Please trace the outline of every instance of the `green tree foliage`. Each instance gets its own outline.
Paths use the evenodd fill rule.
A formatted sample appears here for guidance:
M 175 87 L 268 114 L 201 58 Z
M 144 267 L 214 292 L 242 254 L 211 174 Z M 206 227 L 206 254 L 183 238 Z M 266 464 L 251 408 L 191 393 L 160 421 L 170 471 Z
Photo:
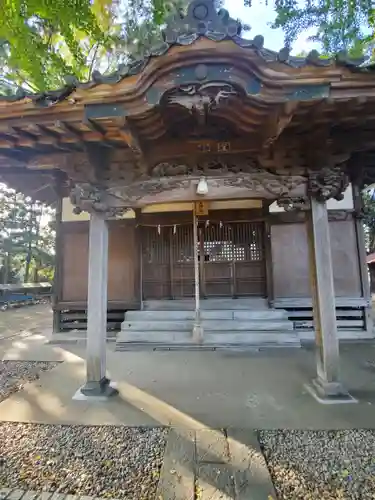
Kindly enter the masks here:
M 185 11 L 189 0 L 184 0 L 162 1 L 156 0 L 152 3 L 148 3 L 143 0 L 132 0 L 130 3 L 120 4 L 120 18 L 124 20 L 121 24 L 120 36 L 116 48 L 117 52 L 123 60 L 122 62 L 126 62 L 126 58 L 142 58 L 150 47 L 160 42 L 161 38 L 161 31 L 166 18 L 177 11 Z
M 161 28 L 172 11 L 185 9 L 189 0 L 2 0 L 0 14 L 0 93 L 9 94 L 18 86 L 31 90 L 43 90 L 61 87 L 64 83 L 64 76 L 72 74 L 81 80 L 89 79 L 94 69 L 104 72 L 111 71 L 120 63 L 126 63 L 128 59 L 142 57 L 150 46 L 159 39 Z M 356 55 L 373 50 L 375 23 L 375 5 L 373 0 L 277 0 L 268 7 L 276 9 L 276 17 L 273 27 L 284 29 L 287 45 L 291 44 L 301 32 L 311 28 L 314 32 L 312 39 L 320 43 L 324 53 L 329 54 L 345 49 Z M 243 0 L 248 5 L 263 0 Z M 216 7 L 222 3 L 218 0 Z
M 375 252 L 375 194 L 374 189 L 364 190 L 363 195 L 364 214 L 364 218 L 363 220 L 365 229 L 366 239 L 366 243 L 367 249 L 369 253 Z
M 38 281 L 43 275 L 45 279 L 51 278 L 54 262 L 54 247 L 55 233 L 51 224 L 54 211 L 50 208 L 33 201 L 29 198 L 8 188 L 4 185 L 0 185 L 0 256 L 2 261 L 1 276 L 2 282 L 25 281 Z
M 95 50 L 95 46 L 109 47 L 112 42 L 111 38 L 113 34 L 108 31 L 112 16 L 112 2 L 103 0 L 40 0 L 3 0 L 0 15 L 0 63 L 4 80 L 10 85 L 15 84 L 41 90 L 61 85 L 63 76 L 70 74 L 85 78 L 86 64 L 92 49 Z
M 64 76 L 73 75 L 82 81 L 90 79 L 93 70 L 97 69 L 103 72 L 111 71 L 121 62 L 126 62 L 128 58 L 142 56 L 158 38 L 162 24 L 171 11 L 186 6 L 188 0 L 152 0 L 129 0 L 3 0 L 0 15 L 0 93 L 7 94 L 13 92 L 19 86 L 31 91 L 46 90 L 60 87 L 65 84 Z
M 320 43 L 324 53 L 331 54 L 346 50 L 356 56 L 372 50 L 375 39 L 374 35 L 375 25 L 375 5 L 373 0 L 306 0 L 302 2 L 295 0 L 275 0 L 275 8 L 277 16 L 273 25 L 276 29 L 280 27 L 284 30 L 286 43 L 289 46 L 301 32 L 312 28 L 315 32 L 310 39 Z

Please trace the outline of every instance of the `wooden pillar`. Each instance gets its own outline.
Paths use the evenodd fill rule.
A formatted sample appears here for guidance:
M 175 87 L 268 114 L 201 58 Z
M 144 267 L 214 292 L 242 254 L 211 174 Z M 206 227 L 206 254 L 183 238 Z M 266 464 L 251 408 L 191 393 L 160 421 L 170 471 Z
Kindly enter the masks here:
M 107 319 L 107 283 L 108 261 L 108 231 L 107 222 L 104 215 L 92 212 L 90 218 L 89 243 L 88 295 L 87 328 L 86 374 L 86 383 L 80 390 L 83 395 L 89 397 L 106 397 L 118 392 L 110 386 L 109 381 L 106 377 L 106 341 Z
M 336 321 L 335 296 L 328 215 L 326 202 L 319 202 L 311 197 L 311 208 L 307 213 L 307 221 L 310 267 L 311 287 L 313 302 L 315 337 L 316 344 L 317 378 L 313 381 L 312 388 L 316 397 L 322 402 L 332 400 L 349 398 L 348 394 L 341 382 L 340 373 L 339 346 Z
M 55 230 L 55 264 L 53 286 L 52 302 L 53 316 L 53 333 L 60 333 L 61 312 L 59 307 L 59 303 L 62 298 L 62 267 L 63 263 L 62 261 L 63 257 L 62 244 L 63 244 L 62 237 L 62 203 L 61 180 L 57 175 L 56 180 L 56 188 L 55 188 L 57 196 L 55 222 L 56 225 Z
M 137 301 L 139 301 L 139 306 L 142 311 L 143 307 L 143 289 L 142 266 L 143 268 L 142 259 L 142 239 L 141 216 L 141 209 L 134 209 L 136 218 L 135 221 L 136 224 L 135 229 L 135 253 L 134 257 L 135 263 L 135 296 L 137 297 Z
M 195 204 L 194 203 L 193 212 L 193 234 L 194 256 L 194 268 L 195 290 L 195 316 L 193 328 L 193 338 L 195 342 L 199 343 L 203 343 L 203 329 L 201 324 L 200 309 L 200 273 L 198 253 L 198 222 L 196 214 Z M 201 259 L 203 257 L 201 254 Z
M 269 207 L 271 203 L 267 201 L 263 201 L 264 205 L 263 207 L 264 227 L 264 245 L 266 273 L 266 291 L 269 307 L 273 308 L 274 304 L 273 270 L 272 257 L 271 234 L 271 225 L 270 220 Z
M 365 314 L 365 328 L 369 336 L 372 336 L 373 328 L 371 294 L 369 278 L 369 272 L 367 263 L 365 241 L 363 223 L 360 218 L 356 217 L 355 222 L 356 239 L 357 245 L 359 270 L 361 282 L 361 291 L 362 295 L 368 302 L 368 306 L 364 308 Z M 353 194 L 354 214 L 360 214 L 363 208 L 363 202 L 360 188 L 357 185 L 353 184 Z

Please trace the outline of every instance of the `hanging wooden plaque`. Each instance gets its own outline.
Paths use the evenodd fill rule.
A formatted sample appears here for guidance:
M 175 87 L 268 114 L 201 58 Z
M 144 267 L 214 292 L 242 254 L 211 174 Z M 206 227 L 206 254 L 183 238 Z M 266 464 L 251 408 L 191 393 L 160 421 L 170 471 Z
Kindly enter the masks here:
M 208 215 L 208 202 L 206 201 L 199 201 L 195 202 L 195 214 L 198 216 L 204 216 Z

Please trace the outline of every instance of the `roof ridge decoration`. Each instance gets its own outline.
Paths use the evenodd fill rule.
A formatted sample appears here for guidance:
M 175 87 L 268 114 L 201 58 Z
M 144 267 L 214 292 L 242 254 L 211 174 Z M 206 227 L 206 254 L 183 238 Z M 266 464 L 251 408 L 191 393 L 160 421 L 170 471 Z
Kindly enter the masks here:
M 91 82 L 79 82 L 76 77 L 70 75 L 65 77 L 65 85 L 62 89 L 32 94 L 19 87 L 14 95 L 0 95 L 0 100 L 15 101 L 27 98 L 32 99 L 36 105 L 44 107 L 51 106 L 67 98 L 77 88 L 87 89 L 100 84 L 116 84 L 126 77 L 138 74 L 145 68 L 151 57 L 156 57 L 166 54 L 170 48 L 176 45 L 184 46 L 192 44 L 202 36 L 214 41 L 231 40 L 239 46 L 255 50 L 267 63 L 278 62 L 297 68 L 309 65 L 321 67 L 334 65 L 345 66 L 355 71 L 375 71 L 375 64 L 364 66 L 365 58 L 351 58 L 346 51 L 339 52 L 334 58 L 320 57 L 318 50 L 313 50 L 304 57 L 290 56 L 290 48 L 285 47 L 277 52 L 264 48 L 264 39 L 263 35 L 257 35 L 252 39 L 241 38 L 242 26 L 240 22 L 230 17 L 229 12 L 225 9 L 215 10 L 214 0 L 192 0 L 188 6 L 186 15 L 177 10 L 166 20 L 166 27 L 162 32 L 163 41 L 152 47 L 142 59 L 129 58 L 128 64 L 121 64 L 116 71 L 108 75 L 103 75 L 98 71 L 93 71 Z
M 204 36 L 215 41 L 219 41 L 229 37 L 240 36 L 242 30 L 242 26 L 240 22 L 230 17 L 228 11 L 224 9 L 216 10 L 212 0 L 193 0 L 188 6 L 187 12 L 185 16 L 179 11 L 169 17 L 166 22 L 167 26 L 162 32 L 164 40 L 170 44 L 178 42 L 179 37 L 183 41 L 182 37 L 187 37 Z

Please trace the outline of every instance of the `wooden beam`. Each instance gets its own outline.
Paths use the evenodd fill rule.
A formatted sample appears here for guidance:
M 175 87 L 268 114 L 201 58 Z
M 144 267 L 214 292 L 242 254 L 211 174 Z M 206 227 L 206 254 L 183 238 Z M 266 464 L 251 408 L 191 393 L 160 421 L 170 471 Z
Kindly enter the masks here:
M 133 124 L 130 124 L 127 119 L 121 132 L 121 136 L 125 141 L 129 147 L 132 151 L 138 164 L 139 171 L 143 173 L 147 173 L 149 163 L 148 156 L 148 150 L 146 154 L 146 147 L 144 143 L 140 139 L 138 132 Z
M 26 138 L 36 143 L 38 139 L 38 136 L 26 130 L 23 130 L 22 128 L 14 126 L 15 127 L 11 127 L 11 130 L 15 132 L 18 135 Z
M 101 138 L 101 143 L 106 147 L 110 148 L 114 148 L 115 146 L 112 141 L 107 138 L 105 129 L 99 124 L 88 119 L 84 122 L 86 126 L 87 126 L 94 131 L 100 134 Z
M 104 104 L 87 104 L 84 109 L 84 121 L 91 120 L 95 120 L 109 118 L 114 118 L 119 119 L 124 118 L 127 114 L 125 107 L 122 103 L 106 103 Z
M 24 166 L 11 166 L 5 167 L 0 168 L 0 176 L 2 177 L 7 175 L 26 176 L 35 176 L 37 172 L 39 175 L 52 176 L 56 176 L 56 169 L 41 169 L 36 172 L 36 169 L 31 169 Z
M 269 111 L 267 122 L 263 128 L 262 134 L 263 140 L 263 147 L 269 147 L 277 141 L 279 137 L 284 131 L 288 126 L 292 120 L 295 112 L 299 106 L 299 102 L 288 102 L 282 105 L 281 105 L 274 111 Z
M 71 166 L 72 162 L 78 158 L 84 160 L 83 153 L 76 153 L 77 157 L 72 158 L 72 153 L 61 153 L 53 152 L 55 153 L 43 154 L 38 154 L 28 158 L 27 165 L 28 168 L 34 170 L 41 170 L 46 171 L 50 170 L 59 169 L 64 171 L 68 167 L 66 166 Z
M 43 144 L 51 144 L 57 149 L 64 151 L 71 151 L 72 149 L 71 145 L 66 143 L 62 143 L 63 136 L 57 132 L 50 130 L 47 126 L 41 125 L 37 125 L 37 128 L 41 131 L 41 136 L 39 136 L 39 142 Z M 45 137 L 46 135 L 49 140 L 45 141 Z
M 15 127 L 9 129 L 17 135 L 17 138 L 9 134 L 3 134 L 7 143 L 6 147 L 10 147 L 15 150 L 22 152 L 50 153 L 49 147 L 53 149 L 68 151 L 73 149 L 68 145 L 65 146 L 61 144 L 59 135 L 41 125 L 33 125 L 32 129 L 34 132 Z M 36 130 L 40 132 L 40 134 L 35 134 Z M 2 145 L 0 139 L 0 148 Z
M 7 133 L 1 132 L 0 133 L 0 148 L 3 149 L 12 148 L 12 149 L 17 147 L 17 138 Z
M 93 169 L 95 173 L 96 180 L 101 180 L 105 172 L 109 172 L 111 160 L 111 149 L 107 148 L 101 143 L 85 143 L 85 151 L 89 162 Z
M 176 140 L 160 141 L 152 149 L 152 157 L 154 162 L 169 158 L 175 158 L 194 155 L 211 154 L 236 154 L 259 151 L 260 147 L 260 139 L 258 135 L 239 139 L 217 140 L 210 138 L 202 138 L 198 140 Z
M 121 130 L 122 136 L 127 142 L 130 148 L 136 153 L 140 155 L 144 155 L 144 144 L 142 144 L 142 140 L 140 138 L 138 131 L 133 123 L 131 123 L 127 119 L 125 123 Z
M 84 146 L 83 134 L 81 131 L 77 130 L 69 123 L 67 123 L 61 120 L 56 120 L 54 124 L 55 127 L 60 129 L 64 132 L 64 136 L 69 139 L 74 139 L 74 142 L 78 144 L 83 148 Z

